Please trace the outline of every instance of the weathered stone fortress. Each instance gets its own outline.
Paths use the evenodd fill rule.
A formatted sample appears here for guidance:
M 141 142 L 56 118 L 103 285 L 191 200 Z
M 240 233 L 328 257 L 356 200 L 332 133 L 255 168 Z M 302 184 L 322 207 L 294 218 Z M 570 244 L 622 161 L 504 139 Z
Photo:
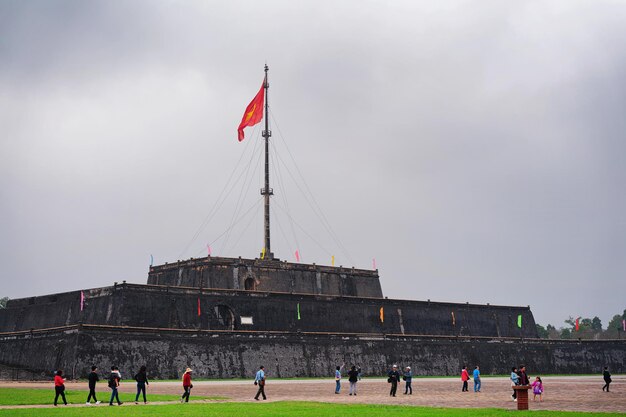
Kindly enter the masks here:
M 177 378 L 185 367 L 191 366 L 199 377 L 251 377 L 260 363 L 264 364 L 273 376 L 328 376 L 338 363 L 359 364 L 367 374 L 381 374 L 393 363 L 411 365 L 417 374 L 457 374 L 463 364 L 480 364 L 483 373 L 505 373 L 511 365 L 523 362 L 543 373 L 599 372 L 603 366 L 610 366 L 613 372 L 626 372 L 626 341 L 557 341 L 537 339 L 534 319 L 529 307 L 496 306 L 384 299 L 377 271 L 289 263 L 272 260 L 209 257 L 151 267 L 147 286 L 125 283 L 83 291 L 85 298 L 83 311 L 80 307 L 81 291 L 12 300 L 0 313 L 0 365 L 29 369 L 42 375 L 62 367 L 71 377 L 86 376 L 92 363 L 104 368 L 116 363 L 127 375 L 145 363 L 154 377 Z M 522 328 L 518 327 L 518 316 L 522 316 Z

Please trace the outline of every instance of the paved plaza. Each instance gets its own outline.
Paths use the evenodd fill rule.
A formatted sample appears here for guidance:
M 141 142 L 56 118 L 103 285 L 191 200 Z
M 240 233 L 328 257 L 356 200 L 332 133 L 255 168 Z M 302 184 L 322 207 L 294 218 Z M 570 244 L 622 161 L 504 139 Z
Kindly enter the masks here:
M 388 404 L 411 406 L 467 408 L 489 408 L 516 409 L 516 404 L 511 399 L 510 381 L 506 377 L 487 377 L 482 379 L 482 388 L 480 393 L 473 393 L 471 380 L 469 386 L 471 392 L 461 392 L 461 380 L 456 378 L 415 378 L 413 384 L 413 395 L 404 395 L 404 383 L 399 385 L 397 397 L 389 397 L 389 385 L 385 379 L 364 379 L 358 383 L 358 396 L 349 396 L 347 379 L 342 384 L 341 395 L 334 394 L 335 383 L 334 378 L 310 380 L 272 380 L 269 374 L 266 389 L 269 401 L 313 401 L 347 403 Z M 543 402 L 533 401 L 530 393 L 530 410 L 592 411 L 609 412 L 626 412 L 626 376 L 613 376 L 610 393 L 603 392 L 601 388 L 603 384 L 602 376 L 543 377 L 545 392 Z M 253 397 L 256 392 L 256 388 L 251 381 L 233 380 L 223 381 L 195 381 L 191 398 L 201 395 L 227 397 L 229 401 L 254 401 Z M 150 384 L 147 394 L 182 394 L 181 382 L 161 382 L 155 381 Z M 1 382 L 0 387 L 49 388 L 51 392 L 51 402 L 53 397 L 53 384 L 38 382 Z M 83 390 L 87 394 L 87 384 L 82 382 L 66 382 L 67 390 Z M 108 399 L 109 390 L 105 381 L 97 386 L 101 399 Z M 123 382 L 120 392 L 134 392 L 135 384 L 131 382 Z M 72 406 L 84 406 L 83 403 Z

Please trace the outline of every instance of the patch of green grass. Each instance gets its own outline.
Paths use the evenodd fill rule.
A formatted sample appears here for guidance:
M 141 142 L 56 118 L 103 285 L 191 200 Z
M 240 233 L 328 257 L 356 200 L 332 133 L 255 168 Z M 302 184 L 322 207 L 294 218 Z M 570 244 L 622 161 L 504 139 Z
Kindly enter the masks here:
M 597 413 L 542 411 L 534 411 L 524 412 L 496 409 L 457 409 L 380 405 L 351 404 L 336 404 L 309 402 L 279 402 L 261 403 L 244 403 L 184 404 L 133 406 L 131 411 L 126 406 L 118 407 L 100 406 L 89 408 L 88 416 L 117 416 L 130 414 L 141 417 L 165 416 L 188 417 L 240 417 L 244 416 L 267 417 L 326 417 L 345 416 L 374 417 L 393 415 L 402 415 L 402 417 L 510 417 L 593 417 L 618 417 L 618 413 Z M 86 409 L 79 407 L 57 408 L 0 410 L 0 416 L 45 416 L 84 417 Z
M 30 405 L 53 404 L 55 393 L 53 388 L 49 389 L 8 388 L 0 388 L 0 405 Z M 88 395 L 88 391 L 66 390 L 65 392 L 68 403 L 75 404 L 85 404 Z M 181 398 L 177 395 L 163 394 L 151 394 L 147 391 L 147 397 L 148 401 L 173 401 Z M 96 392 L 98 399 L 104 403 L 110 401 L 110 390 Z M 135 393 L 124 393 L 120 392 L 119 397 L 122 402 L 134 402 L 135 398 Z M 226 397 L 212 397 L 194 396 L 191 398 L 210 400 L 222 400 Z M 59 397 L 59 404 L 63 404 L 61 397 Z M 144 398 L 140 396 L 141 402 Z

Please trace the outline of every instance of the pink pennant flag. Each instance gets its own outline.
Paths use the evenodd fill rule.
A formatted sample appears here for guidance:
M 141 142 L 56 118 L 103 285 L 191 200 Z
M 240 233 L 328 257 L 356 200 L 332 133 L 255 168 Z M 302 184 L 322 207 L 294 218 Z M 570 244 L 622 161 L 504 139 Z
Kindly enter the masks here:
M 626 320 L 625 318 L 622 322 L 623 326 L 623 331 L 626 332 Z
M 372 259 L 373 263 L 373 270 L 376 270 L 377 269 L 376 260 L 375 258 Z
M 80 311 L 83 311 L 84 307 L 84 303 L 85 299 L 84 293 L 85 292 L 81 291 L 80 296 Z
M 208 256 L 211 256 L 211 246 L 207 244 L 207 248 Z
M 300 257 L 299 252 L 297 249 L 295 252 L 295 256 L 296 262 L 300 262 Z

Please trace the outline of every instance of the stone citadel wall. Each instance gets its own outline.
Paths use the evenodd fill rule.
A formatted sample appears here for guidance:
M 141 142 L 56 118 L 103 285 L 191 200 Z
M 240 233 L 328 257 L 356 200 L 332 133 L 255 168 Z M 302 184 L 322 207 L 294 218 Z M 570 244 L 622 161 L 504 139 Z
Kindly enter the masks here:
M 383 298 L 378 271 L 285 262 L 277 260 L 269 260 L 215 257 L 207 257 L 151 267 L 148 278 L 148 284 L 174 286 L 281 292 Z
M 43 370 L 64 369 L 69 378 L 85 377 L 94 363 L 104 370 L 114 364 L 119 366 L 123 376 L 130 377 L 141 365 L 146 365 L 152 378 L 179 378 L 187 365 L 193 369 L 196 378 L 252 378 L 259 365 L 265 365 L 268 377 L 329 376 L 337 364 L 360 365 L 365 375 L 383 375 L 392 363 L 411 367 L 415 375 L 458 375 L 463 364 L 473 367 L 479 365 L 483 374 L 507 374 L 513 365 L 525 363 L 531 374 L 580 373 L 600 373 L 604 366 L 609 366 L 613 373 L 626 373 L 626 341 L 582 341 L 511 338 L 451 337 L 392 335 L 382 336 L 347 334 L 284 333 L 182 330 L 154 330 L 85 325 L 42 331 L 8 333 L 0 334 L 0 365 Z
M 530 307 L 482 305 L 307 294 L 273 293 L 256 291 L 208 289 L 130 284 L 124 283 L 115 286 L 85 290 L 84 310 L 80 311 L 80 291 L 20 299 L 10 300 L 6 309 L 0 310 L 0 333 L 82 324 L 204 330 L 219 330 L 358 333 L 380 334 L 389 333 L 423 335 L 506 337 L 537 337 L 535 322 Z M 518 315 L 522 315 L 522 328 L 517 327 Z M 384 321 L 379 319 L 382 306 Z

